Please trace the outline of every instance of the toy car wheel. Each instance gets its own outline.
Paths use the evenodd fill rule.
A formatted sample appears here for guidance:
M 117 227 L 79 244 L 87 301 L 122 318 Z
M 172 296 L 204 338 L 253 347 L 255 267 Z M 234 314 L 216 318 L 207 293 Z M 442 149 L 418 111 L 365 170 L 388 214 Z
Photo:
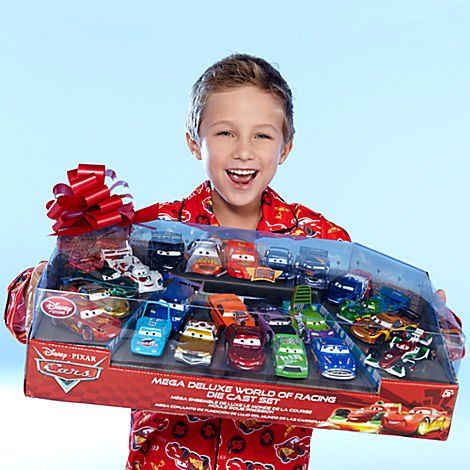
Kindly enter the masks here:
M 336 416 L 343 418 L 347 418 L 351 412 L 351 410 L 347 409 L 339 409 L 333 414 Z
M 202 469 L 204 470 L 208 468 L 209 468 L 210 461 L 208 457 L 206 456 L 202 456 Z
M 299 456 L 300 456 L 304 455 L 305 451 L 299 446 L 294 446 L 294 449 Z
M 380 345 L 384 343 L 386 339 L 385 335 L 383 334 L 382 334 L 376 339 L 375 344 Z
M 306 330 L 304 329 L 301 334 L 301 338 L 302 340 L 305 344 L 309 344 L 309 339 L 310 339 L 308 334 Z
M 93 341 L 94 338 L 92 330 L 89 327 L 85 326 L 82 331 L 82 338 L 86 341 Z
M 381 421 L 383 417 L 386 414 L 383 412 L 379 412 L 381 413 L 377 413 L 371 420 L 372 421 Z
M 424 418 L 419 424 L 416 432 L 417 432 L 418 435 L 423 436 L 428 432 L 429 424 L 429 420 L 428 418 Z
M 377 358 L 379 356 L 379 352 L 376 348 L 372 348 L 372 347 L 367 350 L 367 355 L 371 357 L 372 358 Z

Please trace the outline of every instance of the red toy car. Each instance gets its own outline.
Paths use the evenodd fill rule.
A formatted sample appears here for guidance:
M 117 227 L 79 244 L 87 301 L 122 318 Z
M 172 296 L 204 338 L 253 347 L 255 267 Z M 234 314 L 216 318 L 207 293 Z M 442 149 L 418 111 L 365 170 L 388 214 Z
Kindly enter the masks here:
M 299 436 L 295 436 L 278 445 L 274 445 L 275 449 L 277 455 L 283 463 L 286 463 L 296 459 L 300 456 L 304 455 L 308 451 L 309 447 L 310 440 L 310 436 L 306 436 L 302 438 L 297 437 Z
M 264 349 L 266 341 L 266 334 L 262 329 L 256 326 L 240 326 L 232 323 L 226 330 L 225 336 L 227 351 L 227 358 L 228 364 L 236 369 L 243 370 L 260 370 L 264 365 L 266 361 L 266 354 Z
M 252 279 L 253 271 L 260 266 L 260 262 L 259 255 L 253 243 L 241 240 L 229 240 L 225 246 L 227 274 L 232 277 L 249 280 Z
M 387 413 L 382 420 L 382 428 L 390 432 L 395 432 L 401 434 L 416 434 L 422 436 L 434 431 L 444 431 L 449 429 L 451 421 L 446 411 L 438 410 L 431 407 L 415 407 L 407 413 Z
M 93 302 L 82 299 L 72 299 L 77 307 L 77 311 L 72 316 L 65 318 L 52 318 L 51 321 L 56 326 L 63 327 L 79 335 L 87 342 L 96 341 L 108 341 L 119 335 L 121 331 L 121 324 L 118 319 L 104 312 L 104 309 Z
M 385 403 L 379 401 L 369 406 L 355 410 L 348 411 L 347 416 L 347 420 L 351 422 L 362 422 L 377 421 L 382 420 L 386 413 L 392 412 L 399 413 L 401 410 L 401 404 L 395 403 Z M 337 410 L 334 414 L 339 415 L 341 410 Z

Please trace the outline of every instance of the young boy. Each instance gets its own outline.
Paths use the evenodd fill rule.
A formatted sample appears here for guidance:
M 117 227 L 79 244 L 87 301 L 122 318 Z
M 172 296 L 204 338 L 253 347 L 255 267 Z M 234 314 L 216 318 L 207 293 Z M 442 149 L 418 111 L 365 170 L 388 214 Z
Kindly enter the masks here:
M 288 204 L 268 186 L 280 165 L 285 161 L 291 151 L 294 132 L 292 98 L 290 89 L 277 70 L 264 60 L 247 55 L 237 54 L 226 58 L 210 67 L 196 82 L 192 91 L 186 138 L 191 153 L 203 163 L 209 180 L 203 183 L 182 201 L 152 205 L 154 217 L 208 225 L 220 225 L 280 233 L 289 235 L 324 238 L 335 240 L 350 240 L 346 232 L 317 213 L 299 204 Z M 309 458 L 308 444 L 292 459 L 287 462 L 280 459 L 273 450 L 275 445 L 296 437 L 305 442 L 312 430 L 304 428 L 257 422 L 250 420 L 239 422 L 226 419 L 208 419 L 190 416 L 185 417 L 135 410 L 132 414 L 132 425 L 127 469 L 187 468 L 216 469 L 307 469 Z M 9 300 L 19 308 L 7 308 L 6 323 L 18 339 L 25 341 L 25 304 L 31 304 L 31 295 L 43 265 L 34 270 L 27 270 L 11 284 Z M 255 462 L 243 459 L 243 450 L 248 450 L 260 458 Z
M 321 215 L 299 204 L 288 204 L 268 186 L 282 163 L 286 160 L 292 148 L 294 132 L 292 94 L 287 84 L 278 71 L 263 59 L 236 53 L 218 62 L 205 71 L 195 84 L 192 90 L 186 137 L 190 151 L 203 165 L 209 179 L 196 188 L 189 196 L 181 201 L 153 205 L 154 217 L 201 224 L 218 225 L 300 236 L 324 238 L 335 240 L 349 240 L 349 236 L 343 229 L 328 221 Z M 147 469 L 156 468 L 165 462 L 175 468 L 177 456 L 166 455 L 162 460 L 162 448 L 183 436 L 193 436 L 188 450 L 206 458 L 207 468 L 230 468 L 237 455 L 235 444 L 245 446 L 259 456 L 261 465 L 268 446 L 276 468 L 308 469 L 309 451 L 286 463 L 276 456 L 272 446 L 295 436 L 303 438 L 311 433 L 310 429 L 289 427 L 278 424 L 252 423 L 250 428 L 229 420 L 186 418 L 141 411 L 133 411 L 128 469 Z M 238 464 L 251 468 L 240 453 Z M 270 436 L 270 442 L 264 444 L 260 436 Z M 208 430 L 210 438 L 201 439 Z

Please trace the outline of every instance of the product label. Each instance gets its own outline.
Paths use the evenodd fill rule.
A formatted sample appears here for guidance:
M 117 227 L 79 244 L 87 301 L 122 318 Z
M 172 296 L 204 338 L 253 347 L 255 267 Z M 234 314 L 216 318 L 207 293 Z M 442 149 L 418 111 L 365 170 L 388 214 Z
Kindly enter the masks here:
M 74 302 L 69 299 L 65 297 L 56 296 L 52 296 L 47 298 L 43 300 L 40 307 L 42 312 L 51 317 L 61 319 L 67 318 L 73 316 L 76 311 L 76 306 Z
M 100 376 L 103 369 L 100 365 L 108 357 L 93 351 L 93 353 L 63 351 L 57 347 L 51 347 L 43 346 L 39 348 L 34 347 L 38 357 L 35 358 L 37 370 L 43 375 L 53 378 L 65 393 L 68 393 L 81 382 L 97 380 Z

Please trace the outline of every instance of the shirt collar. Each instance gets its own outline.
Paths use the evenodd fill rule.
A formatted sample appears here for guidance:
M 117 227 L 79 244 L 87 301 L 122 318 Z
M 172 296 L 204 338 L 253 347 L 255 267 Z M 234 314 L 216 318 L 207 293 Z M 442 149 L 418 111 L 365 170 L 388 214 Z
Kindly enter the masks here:
M 290 231 L 296 227 L 298 222 L 297 218 L 291 206 L 282 199 L 275 191 L 268 187 L 263 193 L 261 206 L 262 214 L 257 227 L 257 231 L 264 231 L 280 233 L 285 233 Z M 188 197 L 183 200 L 180 217 L 183 222 L 207 225 L 220 225 L 213 212 L 212 193 L 212 189 L 210 181 L 205 181 L 194 190 Z

